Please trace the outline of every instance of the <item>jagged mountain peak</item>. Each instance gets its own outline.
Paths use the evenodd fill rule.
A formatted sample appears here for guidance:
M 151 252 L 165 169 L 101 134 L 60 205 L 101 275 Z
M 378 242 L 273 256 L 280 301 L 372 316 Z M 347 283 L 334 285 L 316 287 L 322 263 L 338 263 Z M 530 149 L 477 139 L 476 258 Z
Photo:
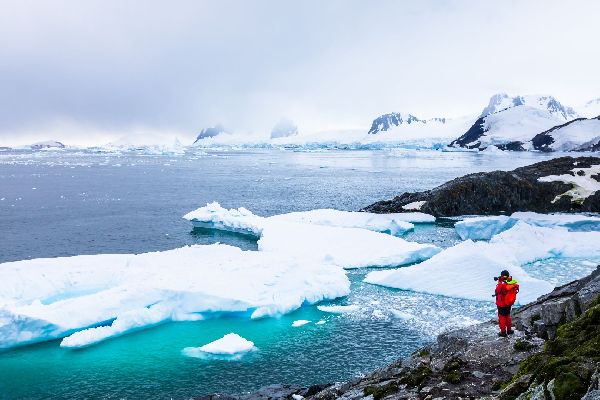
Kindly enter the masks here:
M 480 115 L 482 117 L 501 111 L 507 108 L 526 105 L 535 108 L 549 112 L 549 113 L 566 121 L 579 117 L 578 113 L 571 107 L 565 106 L 553 96 L 549 95 L 523 95 L 511 96 L 505 93 L 499 93 L 492 96 L 489 102 Z
M 446 118 L 439 118 L 421 119 L 409 113 L 408 114 L 404 114 L 396 112 L 392 112 L 380 116 L 373 120 L 371 127 L 368 132 L 368 134 L 376 134 L 380 132 L 387 131 L 395 127 L 406 124 L 414 124 L 412 123 L 426 124 L 431 122 L 444 124 L 446 122 Z
M 198 142 L 199 140 L 207 138 L 214 137 L 222 133 L 227 132 L 222 124 L 217 124 L 213 127 L 210 127 L 202 129 L 202 130 L 198 135 L 194 143 Z

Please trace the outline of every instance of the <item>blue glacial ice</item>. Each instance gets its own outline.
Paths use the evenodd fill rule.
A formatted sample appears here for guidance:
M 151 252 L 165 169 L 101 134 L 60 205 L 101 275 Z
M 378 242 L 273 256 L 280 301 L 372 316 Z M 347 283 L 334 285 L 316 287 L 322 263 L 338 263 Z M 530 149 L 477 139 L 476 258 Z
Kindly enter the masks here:
M 495 216 L 475 217 L 467 218 L 455 224 L 455 229 L 458 235 L 464 240 L 490 240 L 493 236 L 512 228 L 518 221 L 522 221 L 530 225 L 544 227 L 562 227 L 574 232 L 579 232 L 600 231 L 600 216 L 581 214 L 542 214 L 531 212 L 516 212 L 509 216 Z

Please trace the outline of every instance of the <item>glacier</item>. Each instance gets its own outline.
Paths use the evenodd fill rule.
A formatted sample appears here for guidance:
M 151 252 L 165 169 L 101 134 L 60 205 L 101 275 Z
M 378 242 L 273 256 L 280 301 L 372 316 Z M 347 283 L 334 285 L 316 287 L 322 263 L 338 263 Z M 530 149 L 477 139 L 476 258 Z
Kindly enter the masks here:
M 167 251 L 138 254 L 89 255 L 20 261 L 0 264 L 0 281 L 4 282 L 0 289 L 0 348 L 63 337 L 61 347 L 81 347 L 134 330 L 173 320 L 199 319 L 203 313 L 228 312 L 246 313 L 251 319 L 288 313 L 307 303 L 314 303 L 347 295 L 351 286 L 343 269 L 334 265 L 267 252 L 245 251 L 233 246 L 215 244 L 190 246 Z
M 462 240 L 489 240 L 495 235 L 512 228 L 518 221 L 522 221 L 530 225 L 545 227 L 562 227 L 575 232 L 596 231 L 600 231 L 600 216 L 581 214 L 541 214 L 533 212 L 516 212 L 509 216 L 498 216 L 470 217 L 456 223 L 455 230 Z
M 533 278 L 522 269 L 523 265 L 542 259 L 556 257 L 600 257 L 600 232 L 571 232 L 564 228 L 551 228 L 535 226 L 519 221 L 510 229 L 492 237 L 489 242 L 467 240 L 445 250 L 426 261 L 416 265 L 397 269 L 371 272 L 365 277 L 364 282 L 388 287 L 440 295 L 485 301 L 493 301 L 494 282 L 491 277 L 497 276 L 501 270 L 508 269 L 522 286 L 517 300 L 523 305 L 552 290 L 554 285 L 544 280 Z

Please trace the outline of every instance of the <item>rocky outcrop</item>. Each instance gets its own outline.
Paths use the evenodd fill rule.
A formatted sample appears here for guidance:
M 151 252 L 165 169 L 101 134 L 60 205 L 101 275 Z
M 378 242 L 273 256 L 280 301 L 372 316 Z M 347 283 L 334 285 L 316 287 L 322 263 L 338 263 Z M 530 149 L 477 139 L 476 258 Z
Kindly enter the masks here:
M 513 322 L 518 329 L 534 333 L 538 336 L 546 339 L 555 340 L 558 326 L 562 323 L 575 321 L 584 311 L 588 310 L 600 291 L 600 267 L 587 277 L 556 288 L 550 293 L 541 297 L 535 302 L 531 303 L 520 308 L 516 314 Z
M 368 132 L 368 134 L 376 134 L 380 132 L 384 132 L 402 125 L 419 124 L 424 125 L 433 123 L 442 124 L 446 124 L 446 118 L 441 118 L 421 119 L 411 114 L 404 115 L 400 113 L 388 113 L 380 116 L 373 120 L 371 127 Z
M 566 194 L 574 185 L 559 181 L 543 182 L 538 179 L 552 175 L 580 175 L 591 174 L 588 178 L 598 180 L 593 172 L 582 170 L 594 166 L 600 165 L 600 157 L 562 157 L 507 171 L 498 171 L 470 174 L 450 181 L 433 189 L 422 192 L 404 193 L 391 200 L 380 201 L 366 207 L 363 211 L 378 213 L 392 213 L 414 211 L 417 204 L 420 211 L 439 217 L 467 215 L 495 215 L 505 213 L 509 214 L 518 211 L 533 211 L 542 213 L 557 212 L 600 212 L 600 190 L 585 198 L 576 198 Z
M 220 124 L 218 124 L 213 127 L 205 128 L 199 133 L 194 143 L 196 143 L 202 139 L 214 137 L 226 132 L 224 126 Z
M 505 400 L 514 399 L 562 400 L 576 398 L 597 399 L 600 392 L 600 266 L 590 276 L 563 286 L 514 312 L 513 318 L 517 331 L 510 337 L 497 337 L 498 328 L 495 320 L 440 335 L 434 343 L 416 352 L 411 356 L 349 382 L 303 388 L 291 385 L 273 385 L 253 393 L 235 397 L 220 395 L 205 396 L 201 399 L 251 400 L 256 399 L 283 399 L 298 400 L 302 398 L 318 400 L 349 399 L 469 399 L 479 398 Z

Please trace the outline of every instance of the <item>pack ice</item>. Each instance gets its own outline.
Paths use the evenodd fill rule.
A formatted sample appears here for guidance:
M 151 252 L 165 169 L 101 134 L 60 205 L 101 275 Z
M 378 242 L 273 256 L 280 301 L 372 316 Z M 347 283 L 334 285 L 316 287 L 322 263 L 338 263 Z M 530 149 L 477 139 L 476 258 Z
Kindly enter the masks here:
M 273 253 L 246 251 L 227 245 L 216 244 L 203 246 L 198 245 L 167 251 L 135 255 L 127 254 L 81 256 L 11 262 L 0 264 L 0 348 L 66 336 L 60 344 L 64 347 L 81 347 L 140 328 L 170 320 L 199 319 L 198 313 L 227 312 L 245 312 L 253 318 L 288 313 L 305 303 L 313 303 L 346 295 L 349 291 L 349 281 L 341 267 Z
M 492 296 L 495 284 L 492 278 L 498 275 L 501 270 L 508 269 L 514 278 L 519 281 L 521 288 L 518 298 L 522 304 L 532 301 L 553 289 L 553 285 L 548 282 L 533 278 L 526 273 L 521 266 L 534 261 L 552 257 L 600 257 L 600 232 L 571 232 L 564 228 L 550 228 L 530 225 L 520 221 L 511 228 L 491 238 L 490 242 L 475 242 L 468 240 L 445 250 L 420 264 L 404 268 L 371 272 L 365 277 L 365 282 L 395 288 L 484 301 L 493 301 Z
M 468 239 L 475 240 L 489 240 L 493 236 L 509 229 L 515 225 L 518 221 L 522 221 L 530 225 L 551 228 L 558 227 L 562 227 L 575 232 L 596 231 L 600 231 L 600 217 L 581 214 L 540 214 L 532 212 L 516 212 L 509 216 L 497 216 L 475 217 L 467 218 L 455 224 L 455 229 L 458 235 L 464 240 Z
M 307 223 L 296 215 L 286 218 L 261 218 L 244 209 L 226 210 L 214 203 L 193 212 L 195 225 L 246 233 L 259 237 L 259 251 L 243 251 L 239 248 L 220 244 L 191 246 L 167 251 L 139 254 L 108 254 L 29 260 L 0 264 L 0 348 L 63 337 L 61 347 L 82 347 L 106 339 L 167 321 L 180 320 L 196 320 L 217 312 L 245 313 L 252 319 L 291 312 L 305 303 L 313 303 L 348 295 L 350 283 L 343 269 L 367 266 L 394 266 L 425 260 L 441 250 L 435 246 L 412 243 L 391 235 L 354 227 L 329 226 Z M 383 229 L 384 218 L 361 220 L 351 217 L 345 226 L 363 225 L 368 228 Z M 340 225 L 345 214 L 329 213 L 326 218 L 316 213 L 308 220 Z M 391 219 L 387 227 L 401 227 L 400 219 Z

